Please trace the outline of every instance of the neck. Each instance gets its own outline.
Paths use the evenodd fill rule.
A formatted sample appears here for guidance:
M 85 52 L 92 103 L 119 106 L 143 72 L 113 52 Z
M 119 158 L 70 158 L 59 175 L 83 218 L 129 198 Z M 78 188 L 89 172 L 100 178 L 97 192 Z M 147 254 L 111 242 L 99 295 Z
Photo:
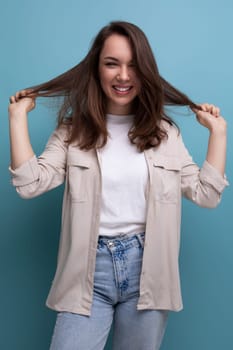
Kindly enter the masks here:
M 107 114 L 118 115 L 127 115 L 132 114 L 132 103 L 128 104 L 130 105 L 125 105 L 121 106 L 117 105 L 113 105 L 109 104 L 107 107 Z

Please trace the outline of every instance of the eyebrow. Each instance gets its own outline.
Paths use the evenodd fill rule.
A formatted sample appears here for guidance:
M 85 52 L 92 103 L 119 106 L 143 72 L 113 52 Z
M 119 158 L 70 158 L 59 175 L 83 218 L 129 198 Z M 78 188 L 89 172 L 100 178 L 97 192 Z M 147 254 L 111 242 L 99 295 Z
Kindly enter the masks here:
M 109 56 L 107 56 L 102 59 L 107 60 L 111 60 L 116 62 L 120 62 L 119 61 L 117 58 Z M 130 62 L 130 63 L 134 62 L 133 58 Z
M 107 59 L 115 61 L 119 61 L 117 58 L 109 56 L 103 58 L 106 59 L 107 61 Z

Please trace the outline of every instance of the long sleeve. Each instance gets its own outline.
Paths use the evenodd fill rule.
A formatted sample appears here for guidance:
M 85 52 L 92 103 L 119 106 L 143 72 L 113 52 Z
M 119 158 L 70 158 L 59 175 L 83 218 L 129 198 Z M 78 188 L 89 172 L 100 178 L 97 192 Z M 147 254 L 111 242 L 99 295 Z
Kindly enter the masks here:
M 199 205 L 199 206 L 204 207 L 213 208 L 217 206 L 221 198 L 221 195 L 224 189 L 228 184 L 228 182 L 225 175 L 223 176 L 210 164 L 205 160 L 202 167 L 200 168 L 196 165 L 192 159 L 183 143 L 181 135 L 178 136 L 179 148 L 179 153 L 181 157 L 182 161 L 181 180 L 181 184 L 182 192 L 183 196 Z
M 19 195 L 24 198 L 32 198 L 58 186 L 64 182 L 66 170 L 67 144 L 65 141 L 67 134 L 67 127 L 61 127 L 55 130 L 49 139 L 44 151 L 38 158 L 35 155 L 16 169 L 9 168 L 12 178 L 12 183 L 16 188 Z

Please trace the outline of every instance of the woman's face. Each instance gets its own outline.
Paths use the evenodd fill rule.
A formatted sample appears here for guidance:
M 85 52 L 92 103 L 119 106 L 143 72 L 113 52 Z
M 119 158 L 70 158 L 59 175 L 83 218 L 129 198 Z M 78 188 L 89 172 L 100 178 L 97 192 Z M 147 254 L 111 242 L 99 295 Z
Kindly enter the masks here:
M 116 34 L 113 34 L 107 38 L 100 54 L 99 65 L 99 74 L 101 86 L 107 98 L 107 113 L 122 115 L 132 113 L 132 102 L 138 94 L 140 89 L 140 82 L 136 74 L 136 68 L 134 64 L 132 50 L 128 39 L 124 36 Z

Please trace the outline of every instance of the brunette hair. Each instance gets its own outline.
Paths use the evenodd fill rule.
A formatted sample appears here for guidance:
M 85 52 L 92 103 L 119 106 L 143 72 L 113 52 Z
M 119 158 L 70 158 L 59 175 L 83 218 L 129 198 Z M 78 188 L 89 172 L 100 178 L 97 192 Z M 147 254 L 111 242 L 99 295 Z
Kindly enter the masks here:
M 106 144 L 108 136 L 105 117 L 106 111 L 106 103 L 105 96 L 100 84 L 99 73 L 99 60 L 100 54 L 106 39 L 113 34 L 118 34 L 127 37 L 130 43 L 132 49 L 134 62 L 136 67 L 137 75 L 141 84 L 140 92 L 134 101 L 134 114 L 135 112 L 134 124 L 129 133 L 129 137 L 132 143 L 137 145 L 137 148 L 141 151 L 160 144 L 166 133 L 161 124 L 161 120 L 165 120 L 170 124 L 174 123 L 170 117 L 165 113 L 164 105 L 187 106 L 198 109 L 200 108 L 184 94 L 178 90 L 161 77 L 152 51 L 148 41 L 143 31 L 134 24 L 122 21 L 115 21 L 102 28 L 95 38 L 91 47 L 85 58 L 76 66 L 61 75 L 45 83 L 29 88 L 30 93 L 39 96 L 48 97 L 63 96 L 64 100 L 58 114 L 58 127 L 63 124 L 67 124 L 71 125 L 71 129 L 70 136 L 68 140 L 69 143 L 76 141 L 80 148 L 88 150 L 97 147 L 102 147 Z

